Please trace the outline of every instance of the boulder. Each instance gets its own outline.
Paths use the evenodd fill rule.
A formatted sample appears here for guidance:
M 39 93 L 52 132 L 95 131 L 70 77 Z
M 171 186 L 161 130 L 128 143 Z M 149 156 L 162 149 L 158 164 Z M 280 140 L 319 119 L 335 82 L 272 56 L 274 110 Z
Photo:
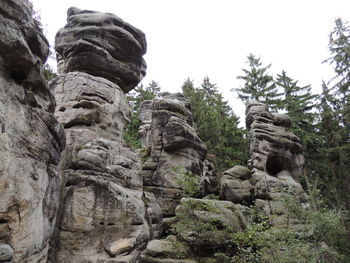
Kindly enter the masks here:
M 13 251 L 12 247 L 7 244 L 0 244 L 0 262 L 11 262 L 12 259 L 14 255 L 14 251 Z
M 223 177 L 227 179 L 232 179 L 249 180 L 251 177 L 251 170 L 243 166 L 237 165 L 223 172 Z
M 0 6 L 0 147 L 0 262 L 46 262 L 49 241 L 53 232 L 60 197 L 61 179 L 57 172 L 57 166 L 60 160 L 61 152 L 65 146 L 65 142 L 63 126 L 54 118 L 55 101 L 47 86 L 43 73 L 43 64 L 46 60 L 49 49 L 48 42 L 44 36 L 38 22 L 32 18 L 32 11 L 28 1 L 20 0 L 2 0 Z
M 79 9 L 72 6 L 67 13 L 67 24 L 56 34 L 55 47 L 59 70 L 60 73 L 67 73 L 76 71 L 85 72 L 91 75 L 105 78 L 117 84 L 124 92 L 128 92 L 136 86 L 146 74 L 146 63 L 142 57 L 146 52 L 147 47 L 144 33 L 113 14 Z
M 176 216 L 178 219 L 176 230 L 178 236 L 187 243 L 193 245 L 198 246 L 207 253 L 211 251 L 214 253 L 221 248 L 225 247 L 229 241 L 228 233 L 233 233 L 241 231 L 247 226 L 250 221 L 250 217 L 246 216 L 249 208 L 239 205 L 234 204 L 228 201 L 224 201 L 205 199 L 183 198 L 176 210 Z
M 220 180 L 220 195 L 221 199 L 230 201 L 236 203 L 241 203 L 248 204 L 252 203 L 253 199 L 253 187 L 250 181 L 248 180 L 231 179 L 224 179 L 224 178 Z

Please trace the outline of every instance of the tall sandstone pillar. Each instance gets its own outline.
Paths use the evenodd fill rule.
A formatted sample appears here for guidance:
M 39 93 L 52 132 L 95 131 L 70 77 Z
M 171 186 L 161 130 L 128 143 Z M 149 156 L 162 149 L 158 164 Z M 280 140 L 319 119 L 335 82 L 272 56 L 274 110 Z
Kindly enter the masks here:
M 56 34 L 56 49 L 60 74 L 51 84 L 57 102 L 56 115 L 65 128 L 67 143 L 60 166 L 60 173 L 65 183 L 62 192 L 62 199 L 55 236 L 52 241 L 51 262 L 59 263 L 92 262 L 135 262 L 146 242 L 153 236 L 157 236 L 161 225 L 162 216 L 153 194 L 143 192 L 143 181 L 140 174 L 141 164 L 138 154 L 123 144 L 122 133 L 125 125 L 130 121 L 131 109 L 124 94 L 136 86 L 145 74 L 146 65 L 142 57 L 146 50 L 146 41 L 143 33 L 114 15 L 74 8 L 69 8 L 66 26 Z
M 65 144 L 63 127 L 55 119 L 53 113 L 55 106 L 54 98 L 50 93 L 43 75 L 43 65 L 49 53 L 48 43 L 43 34 L 37 21 L 32 18 L 32 12 L 27 0 L 0 0 L 0 7 L 0 168 L 0 262 L 22 262 L 31 263 L 46 262 L 49 243 L 54 227 L 59 200 L 61 181 L 57 173 L 57 166 L 60 159 L 60 154 Z

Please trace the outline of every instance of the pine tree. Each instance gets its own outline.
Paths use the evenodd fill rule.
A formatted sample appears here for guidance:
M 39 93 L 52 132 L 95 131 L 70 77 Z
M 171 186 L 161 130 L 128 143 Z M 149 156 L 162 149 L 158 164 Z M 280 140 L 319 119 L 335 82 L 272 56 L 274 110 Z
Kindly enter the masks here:
M 239 98 L 244 102 L 252 100 L 256 100 L 264 103 L 268 105 L 271 109 L 276 109 L 277 105 L 279 101 L 280 94 L 275 84 L 274 79 L 268 72 L 271 66 L 272 65 L 263 66 L 260 58 L 256 58 L 253 54 L 249 54 L 247 64 L 248 62 L 248 69 L 242 69 L 245 74 L 236 78 L 244 81 L 244 86 L 232 90 L 237 92 Z

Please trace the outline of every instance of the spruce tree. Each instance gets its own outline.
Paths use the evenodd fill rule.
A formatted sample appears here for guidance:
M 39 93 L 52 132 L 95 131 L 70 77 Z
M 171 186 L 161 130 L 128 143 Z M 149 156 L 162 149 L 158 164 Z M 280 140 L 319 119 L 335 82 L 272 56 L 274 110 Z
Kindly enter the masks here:
M 305 167 L 304 174 L 309 178 L 314 174 L 324 170 L 323 163 L 319 163 L 319 160 L 325 155 L 322 155 L 323 138 L 319 131 L 318 124 L 319 116 L 316 111 L 318 95 L 312 94 L 310 85 L 304 86 L 299 86 L 297 81 L 288 76 L 284 70 L 282 73 L 277 75 L 276 84 L 283 92 L 283 96 L 280 101 L 278 108 L 289 116 L 292 122 L 292 131 L 301 139 L 303 146 L 303 150 L 306 162 Z M 303 180 L 300 182 L 307 184 L 310 179 L 303 178 L 307 180 Z
M 199 136 L 204 142 L 208 149 L 208 156 L 213 159 L 216 168 L 221 171 L 225 170 L 237 164 L 245 165 L 247 160 L 247 145 L 245 137 L 245 131 L 238 127 L 239 119 L 233 112 L 231 108 L 223 98 L 216 85 L 212 83 L 208 77 L 205 77 L 200 88 L 194 88 L 192 80 L 186 79 L 182 87 L 183 94 L 190 100 L 194 122 Z
M 232 90 L 237 92 L 238 96 L 244 103 L 251 100 L 256 100 L 264 103 L 268 105 L 271 109 L 276 109 L 277 105 L 279 101 L 280 94 L 275 84 L 273 76 L 269 74 L 268 70 L 270 69 L 271 65 L 263 66 L 263 65 L 259 58 L 255 57 L 253 54 L 249 54 L 247 63 L 249 68 L 245 69 L 242 69 L 244 74 L 236 78 L 244 81 L 244 85 L 242 87 Z
M 331 56 L 324 61 L 334 66 L 335 75 L 328 83 L 323 85 L 323 91 L 320 110 L 321 117 L 321 131 L 325 138 L 325 147 L 327 154 L 327 162 L 331 168 L 328 180 L 333 182 L 333 187 L 336 194 L 334 204 L 342 204 L 348 209 L 350 209 L 350 176 L 348 175 L 350 168 L 350 93 L 349 89 L 350 85 L 350 28 L 346 22 L 339 18 L 335 20 L 335 26 L 330 34 L 329 43 L 329 49 Z
M 312 94 L 310 85 L 304 86 L 299 86 L 298 81 L 294 81 L 291 77 L 287 76 L 286 72 L 282 70 L 282 73 L 277 75 L 276 84 L 283 92 L 283 97 L 280 99 L 278 107 L 280 110 L 285 111 L 287 115 L 291 118 L 292 122 L 292 129 L 295 134 L 299 136 L 303 143 L 304 147 L 306 147 L 306 152 L 314 147 L 318 147 L 320 143 L 320 139 L 316 135 L 317 130 L 316 127 L 316 122 L 317 114 L 313 110 L 317 105 L 317 101 L 318 95 Z

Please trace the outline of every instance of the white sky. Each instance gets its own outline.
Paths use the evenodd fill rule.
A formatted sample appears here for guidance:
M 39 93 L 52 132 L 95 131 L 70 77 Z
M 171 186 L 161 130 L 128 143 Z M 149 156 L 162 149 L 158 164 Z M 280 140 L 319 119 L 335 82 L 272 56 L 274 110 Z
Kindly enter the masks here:
M 71 5 L 81 8 L 113 13 L 143 31 L 146 35 L 148 49 L 145 59 L 148 66 L 147 75 L 142 82 L 146 85 L 152 80 L 158 81 L 163 91 L 178 92 L 184 80 L 189 77 L 195 81 L 195 85 L 199 86 L 204 76 L 208 75 L 212 82 L 217 84 L 219 89 L 236 113 L 244 120 L 244 106 L 230 90 L 238 87 L 243 83 L 235 78 L 242 73 L 241 69 L 245 67 L 246 57 L 250 53 L 260 56 L 265 65 L 272 63 L 271 74 L 279 73 L 284 69 L 290 77 L 299 81 L 300 85 L 312 84 L 314 92 L 319 92 L 322 80 L 329 80 L 333 73 L 330 66 L 321 62 L 328 57 L 328 36 L 334 25 L 335 18 L 340 17 L 348 21 L 350 20 L 350 0 L 344 0 L 175 0 L 39 0 L 32 0 L 35 9 L 39 11 L 46 35 L 53 47 L 54 37 L 57 31 L 66 24 L 66 11 Z

